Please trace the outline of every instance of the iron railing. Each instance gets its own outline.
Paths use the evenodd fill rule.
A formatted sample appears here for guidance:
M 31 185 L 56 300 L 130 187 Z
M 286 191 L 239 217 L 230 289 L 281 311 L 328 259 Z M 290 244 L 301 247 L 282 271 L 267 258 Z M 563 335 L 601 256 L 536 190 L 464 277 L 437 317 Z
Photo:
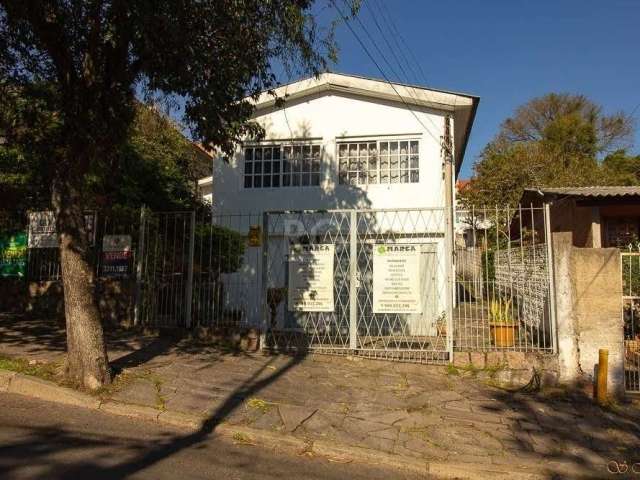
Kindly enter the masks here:
M 621 252 L 621 267 L 623 292 L 622 296 L 623 302 L 624 336 L 625 358 L 624 364 L 625 372 L 625 387 L 628 392 L 640 392 L 640 245 L 630 245 Z
M 454 311 L 454 350 L 491 351 L 496 350 L 553 352 L 555 348 L 555 323 L 551 297 L 550 248 L 548 241 L 548 216 L 544 207 L 520 206 L 516 208 L 474 208 L 457 211 L 455 252 L 456 304 Z

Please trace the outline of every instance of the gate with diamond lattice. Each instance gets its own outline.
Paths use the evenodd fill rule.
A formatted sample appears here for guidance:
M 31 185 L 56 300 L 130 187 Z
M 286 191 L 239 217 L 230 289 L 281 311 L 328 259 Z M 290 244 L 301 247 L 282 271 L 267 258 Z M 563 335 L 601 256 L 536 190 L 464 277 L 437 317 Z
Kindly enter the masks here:
M 266 307 L 267 331 L 266 338 L 267 346 L 280 350 L 309 350 L 327 353 L 353 353 L 364 356 L 430 363 L 445 363 L 450 360 L 453 347 L 450 334 L 452 321 L 451 254 L 447 252 L 447 211 L 441 208 L 425 209 L 375 210 L 295 211 L 267 212 L 264 218 L 263 300 Z

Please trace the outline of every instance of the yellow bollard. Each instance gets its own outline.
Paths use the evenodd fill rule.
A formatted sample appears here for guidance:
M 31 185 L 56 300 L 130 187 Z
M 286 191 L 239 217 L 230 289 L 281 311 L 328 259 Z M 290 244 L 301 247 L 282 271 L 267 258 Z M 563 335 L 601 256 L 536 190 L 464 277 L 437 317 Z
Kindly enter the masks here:
M 599 349 L 599 360 L 597 378 L 597 400 L 598 404 L 602 406 L 607 404 L 607 391 L 608 369 L 608 349 Z

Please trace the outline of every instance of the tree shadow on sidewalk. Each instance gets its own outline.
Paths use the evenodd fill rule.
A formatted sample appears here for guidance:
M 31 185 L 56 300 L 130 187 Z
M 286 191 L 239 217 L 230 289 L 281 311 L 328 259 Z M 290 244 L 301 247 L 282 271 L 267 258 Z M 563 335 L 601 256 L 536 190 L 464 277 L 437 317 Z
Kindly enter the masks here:
M 516 465 L 519 457 L 539 462 L 539 471 L 545 473 L 548 478 L 606 478 L 612 474 L 607 469 L 609 462 L 626 462 L 630 469 L 634 462 L 640 472 L 640 410 L 627 404 L 601 408 L 581 392 L 558 392 L 554 395 L 522 390 L 495 389 L 491 396 L 496 402 L 482 406 L 480 412 L 503 415 L 505 425 L 509 425 L 515 435 L 515 441 L 505 446 L 508 454 L 514 456 L 513 460 Z M 573 473 L 568 475 L 564 469 L 568 465 L 576 469 Z
M 93 465 L 82 465 L 75 469 L 68 469 L 68 478 L 125 478 L 154 464 L 184 449 L 191 448 L 207 440 L 210 435 L 215 434 L 216 427 L 227 418 L 235 409 L 243 404 L 247 398 L 254 396 L 260 391 L 301 363 L 306 356 L 305 351 L 290 357 L 286 364 L 265 377 L 260 378 L 266 371 L 274 368 L 272 365 L 279 356 L 272 356 L 242 384 L 227 396 L 223 404 L 208 417 L 198 431 L 185 435 L 172 437 L 161 442 L 150 450 L 145 452 L 137 458 L 112 467 L 104 467 Z

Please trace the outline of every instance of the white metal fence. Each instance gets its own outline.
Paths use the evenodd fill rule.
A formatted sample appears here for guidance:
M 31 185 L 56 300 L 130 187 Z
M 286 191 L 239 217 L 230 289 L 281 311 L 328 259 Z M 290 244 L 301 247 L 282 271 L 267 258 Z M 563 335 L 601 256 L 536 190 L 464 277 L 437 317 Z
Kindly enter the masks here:
M 625 386 L 627 391 L 640 393 L 640 245 L 632 246 L 621 252 L 623 299 L 624 336 L 625 356 Z
M 453 315 L 454 325 L 454 348 L 458 350 L 482 351 L 499 350 L 555 352 L 555 320 L 552 305 L 553 299 L 552 276 L 550 270 L 550 254 L 548 212 L 544 207 L 520 206 L 516 208 L 474 208 L 457 211 L 455 252 L 456 304 Z
M 186 212 L 149 213 L 143 218 L 137 269 L 139 285 L 138 322 L 160 326 L 254 327 L 267 333 L 267 346 L 280 350 L 307 349 L 331 353 L 357 352 L 362 355 L 425 362 L 447 362 L 454 349 L 479 351 L 500 350 L 555 352 L 555 330 L 547 212 L 541 207 L 460 210 L 448 243 L 447 211 L 443 208 L 384 210 L 286 211 L 253 214 L 218 214 Z M 311 255 L 323 272 L 331 271 L 320 286 L 310 275 L 304 279 L 314 285 L 300 285 L 300 273 L 291 268 L 309 269 L 302 257 Z M 380 252 L 398 252 L 407 269 L 390 283 L 392 264 L 380 257 Z M 393 306 L 381 307 L 381 298 L 395 287 L 398 301 Z M 324 260 L 311 251 L 325 251 Z M 448 245 L 455 245 L 453 255 Z
M 443 363 L 449 360 L 452 348 L 446 332 L 451 331 L 450 312 L 452 297 L 448 295 L 447 256 L 445 252 L 446 214 L 445 209 L 407 209 L 403 210 L 357 210 L 268 212 L 266 216 L 265 257 L 265 297 L 268 313 L 268 345 L 280 349 L 311 350 L 328 353 L 356 352 L 364 356 L 422 362 Z M 323 306 L 310 300 L 311 307 L 300 307 L 295 292 L 316 289 L 315 279 L 308 280 L 312 285 L 301 285 L 292 278 L 298 276 L 294 266 L 299 250 L 310 251 L 316 249 L 329 251 L 329 292 L 318 292 L 318 297 L 330 298 Z

